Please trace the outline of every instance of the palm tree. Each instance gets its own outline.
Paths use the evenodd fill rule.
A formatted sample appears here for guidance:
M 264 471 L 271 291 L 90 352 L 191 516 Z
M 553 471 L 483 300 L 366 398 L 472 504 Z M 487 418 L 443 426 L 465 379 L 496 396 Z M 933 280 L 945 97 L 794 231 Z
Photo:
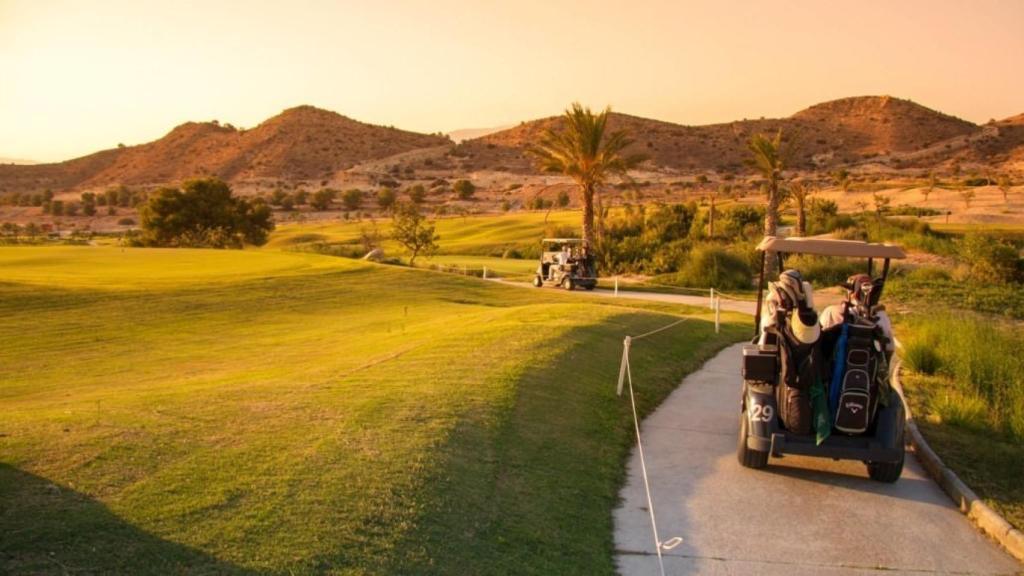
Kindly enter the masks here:
M 610 107 L 597 114 L 577 102 L 564 112 L 562 131 L 546 130 L 537 145 L 529 149 L 536 156 L 542 169 L 549 172 L 561 173 L 572 178 L 579 188 L 583 207 L 582 229 L 585 246 L 591 248 L 595 246 L 594 211 L 594 198 L 599 188 L 612 176 L 625 176 L 628 171 L 645 159 L 640 155 L 624 155 L 624 150 L 633 142 L 623 130 L 605 134 Z
M 795 200 L 797 211 L 796 236 L 804 236 L 806 232 L 806 209 L 807 199 L 811 196 L 812 190 L 802 182 L 798 180 L 794 180 L 789 186 L 788 195 Z
M 765 216 L 764 235 L 769 236 L 775 236 L 777 232 L 779 207 L 782 200 L 782 192 L 779 187 L 788 154 L 788 147 L 783 146 L 781 128 L 776 134 L 774 138 L 770 139 L 762 134 L 755 134 L 751 139 L 748 146 L 752 154 L 751 164 L 764 176 L 766 182 L 765 187 L 768 198 L 768 203 Z

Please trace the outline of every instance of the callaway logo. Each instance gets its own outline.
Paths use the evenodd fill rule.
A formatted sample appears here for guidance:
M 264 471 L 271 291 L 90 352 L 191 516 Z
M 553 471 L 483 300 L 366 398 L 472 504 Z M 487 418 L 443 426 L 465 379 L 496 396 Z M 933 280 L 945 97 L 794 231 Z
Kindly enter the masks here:
M 847 402 L 845 405 L 846 408 L 855 414 L 864 407 L 860 404 L 851 402 Z

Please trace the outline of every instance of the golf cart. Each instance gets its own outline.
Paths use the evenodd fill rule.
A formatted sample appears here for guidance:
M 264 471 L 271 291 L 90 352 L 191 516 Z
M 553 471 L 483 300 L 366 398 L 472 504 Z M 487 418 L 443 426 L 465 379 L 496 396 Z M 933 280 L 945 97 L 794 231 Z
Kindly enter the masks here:
M 894 483 L 902 472 L 905 454 L 904 438 L 905 410 L 900 393 L 888 387 L 887 371 L 890 352 L 877 322 L 883 309 L 878 304 L 889 270 L 890 260 L 906 258 L 899 246 L 832 239 L 767 237 L 756 247 L 761 256 L 754 340 L 743 349 L 743 386 L 737 456 L 743 466 L 755 469 L 766 466 L 770 456 L 780 458 L 787 454 L 863 461 L 872 480 Z M 766 299 L 766 277 L 773 254 L 778 260 L 778 271 L 785 271 L 784 259 L 787 254 L 798 254 L 867 259 L 866 276 L 862 277 L 862 300 L 869 319 L 862 321 L 846 314 L 851 309 L 843 303 L 843 319 L 837 326 L 824 329 L 815 335 L 813 343 L 794 347 L 789 337 L 798 321 L 791 308 L 790 325 L 782 326 L 786 320 L 783 311 L 775 318 Z M 819 396 L 809 391 L 810 419 L 783 418 L 782 412 L 797 406 L 791 399 L 802 392 L 788 387 L 793 378 L 803 378 L 814 383 Z M 795 350 L 814 355 L 816 366 L 803 373 L 793 369 L 802 362 Z M 786 427 L 786 420 L 802 422 L 803 432 L 799 433 Z M 761 327 L 763 310 L 778 324 Z M 880 278 L 873 277 L 875 260 L 883 261 Z M 859 425 L 851 426 L 844 418 L 858 419 Z M 818 315 L 811 313 L 816 331 Z
M 597 276 L 592 256 L 587 253 L 582 239 L 574 238 L 546 238 L 542 240 L 543 253 L 532 284 L 539 288 L 546 284 L 562 287 L 567 290 L 572 290 L 577 287 L 581 287 L 587 290 L 593 290 L 597 283 Z

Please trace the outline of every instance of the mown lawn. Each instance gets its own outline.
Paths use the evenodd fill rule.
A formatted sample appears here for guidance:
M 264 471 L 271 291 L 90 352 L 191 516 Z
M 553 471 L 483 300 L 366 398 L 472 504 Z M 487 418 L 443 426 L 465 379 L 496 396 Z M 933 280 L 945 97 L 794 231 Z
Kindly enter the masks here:
M 686 373 L 727 343 L 746 337 L 746 323 L 730 324 L 716 337 L 707 310 L 589 299 L 552 290 L 524 290 L 436 272 L 388 267 L 310 254 L 269 251 L 152 250 L 87 247 L 0 248 L 0 567 L 0 573 L 64 573 L 605 574 L 613 574 L 611 517 L 632 437 L 627 404 L 613 393 L 623 334 L 647 331 L 687 312 L 693 319 L 633 349 L 642 411 L 650 411 Z

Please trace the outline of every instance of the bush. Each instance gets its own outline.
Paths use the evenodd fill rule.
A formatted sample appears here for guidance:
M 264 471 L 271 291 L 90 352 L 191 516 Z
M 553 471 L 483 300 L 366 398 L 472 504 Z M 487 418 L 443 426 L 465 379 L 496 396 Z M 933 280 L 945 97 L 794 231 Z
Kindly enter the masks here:
M 972 281 L 980 283 L 1009 283 L 1017 280 L 1020 261 L 1017 249 L 995 236 L 986 234 L 972 233 L 965 236 L 959 244 L 961 259 L 969 266 L 969 277 Z
M 859 272 L 865 272 L 863 263 L 851 259 L 809 255 L 796 255 L 785 260 L 785 267 L 799 270 L 804 278 L 817 288 L 837 285 L 845 282 L 848 277 Z
M 310 202 L 311 207 L 315 210 L 320 211 L 325 211 L 330 209 L 331 205 L 337 194 L 337 190 L 326 188 L 322 188 L 313 194 L 313 198 Z
M 568 206 L 570 202 L 570 197 L 567 191 L 563 190 L 558 193 L 557 198 L 557 205 L 564 208 Z
M 393 189 L 389 188 L 380 188 L 377 193 L 377 202 L 379 207 L 383 210 L 390 210 L 395 204 L 397 200 L 397 195 Z
M 721 247 L 713 245 L 704 245 L 693 249 L 686 258 L 685 263 L 678 273 L 669 278 L 673 283 L 681 286 L 710 288 L 711 287 L 724 290 L 731 290 L 750 289 L 752 282 L 752 273 L 746 259 Z
M 357 189 L 351 189 L 344 192 L 342 196 L 342 203 L 346 210 L 351 211 L 357 211 L 362 205 L 363 194 L 361 190 Z
M 476 186 L 468 180 L 461 179 L 454 182 L 453 189 L 460 200 L 467 200 L 472 198 L 476 190 Z

